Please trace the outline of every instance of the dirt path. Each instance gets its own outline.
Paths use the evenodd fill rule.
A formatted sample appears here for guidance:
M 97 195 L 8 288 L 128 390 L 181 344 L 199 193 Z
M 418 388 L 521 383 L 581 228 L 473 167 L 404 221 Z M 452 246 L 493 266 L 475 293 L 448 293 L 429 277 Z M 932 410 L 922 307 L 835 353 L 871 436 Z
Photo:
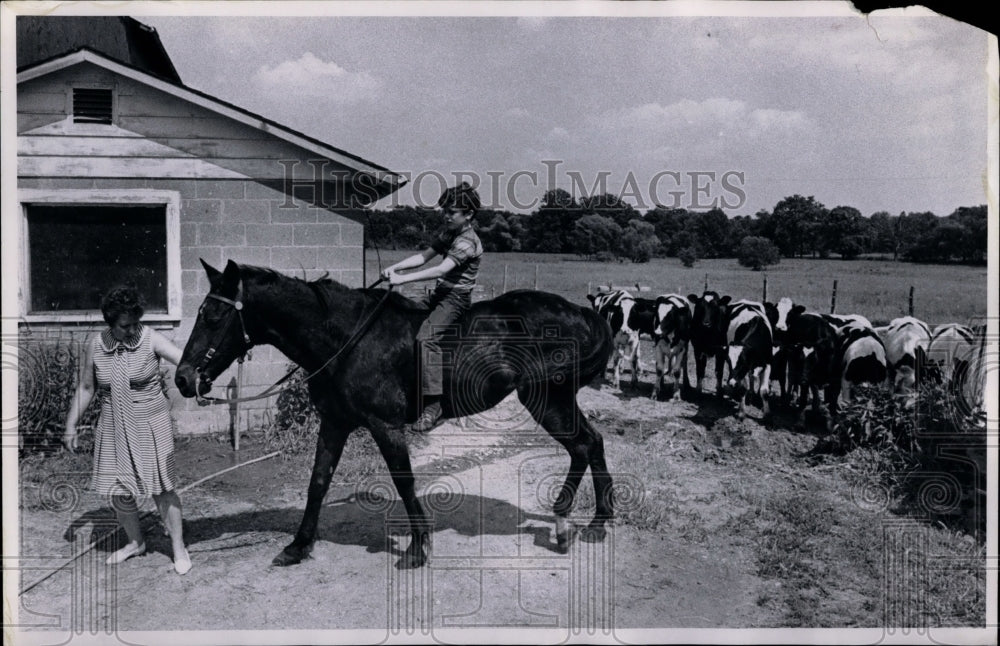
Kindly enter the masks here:
M 397 571 L 396 560 L 409 541 L 403 512 L 387 475 L 378 475 L 361 484 L 332 486 L 326 502 L 312 559 L 291 568 L 273 568 L 269 561 L 290 541 L 304 509 L 308 459 L 269 460 L 234 471 L 188 492 L 184 497 L 187 540 L 195 566 L 184 578 L 172 573 L 168 541 L 151 518 L 147 523 L 152 553 L 109 570 L 103 564 L 107 552 L 98 548 L 22 597 L 22 625 L 56 630 L 114 625 L 119 630 L 232 630 L 371 629 L 373 639 L 410 634 L 444 636 L 451 628 L 524 627 L 550 628 L 565 637 L 611 634 L 632 628 L 780 626 L 781 609 L 765 602 L 776 583 L 759 579 L 752 545 L 728 529 L 747 509 L 739 492 L 782 480 L 783 468 L 768 469 L 811 445 L 813 438 L 762 432 L 752 421 L 722 437 L 710 406 L 627 398 L 606 388 L 581 390 L 580 404 L 604 434 L 609 463 L 618 485 L 619 518 L 602 544 L 575 540 L 568 555 L 556 552 L 551 502 L 569 463 L 564 451 L 534 425 L 514 399 L 486 415 L 440 427 L 412 448 L 419 493 L 435 524 L 432 565 L 417 571 Z M 86 498 L 43 504 L 36 498 L 46 491 L 23 491 L 22 540 L 26 566 L 44 568 L 72 553 L 66 528 L 75 526 L 83 535 L 110 522 L 98 501 Z M 178 458 L 187 482 L 232 463 L 227 447 L 202 441 L 180 448 Z M 574 517 L 580 525 L 589 520 L 594 496 L 586 478 Z M 758 453 L 761 459 L 741 459 L 746 450 Z M 520 428 L 498 434 L 495 428 Z

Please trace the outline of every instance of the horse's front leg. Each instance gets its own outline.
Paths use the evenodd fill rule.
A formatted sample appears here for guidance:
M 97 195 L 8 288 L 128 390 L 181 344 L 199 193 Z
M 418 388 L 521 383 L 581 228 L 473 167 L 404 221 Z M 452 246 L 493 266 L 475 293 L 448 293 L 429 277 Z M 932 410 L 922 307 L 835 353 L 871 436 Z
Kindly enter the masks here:
M 306 508 L 299 528 L 292 543 L 273 559 L 272 564 L 278 566 L 296 565 L 309 555 L 316 537 L 319 513 L 334 471 L 340 458 L 349 432 L 342 429 L 336 429 L 324 421 L 321 425 L 313 468 L 308 489 Z
M 415 491 L 415 481 L 412 471 L 408 448 L 401 433 L 397 430 L 385 428 L 371 428 L 370 431 L 387 465 L 396 488 L 402 500 L 410 521 L 411 531 L 411 542 L 403 556 L 397 563 L 397 568 L 404 569 L 419 568 L 427 562 L 429 556 L 431 527 L 431 523 L 416 496 Z

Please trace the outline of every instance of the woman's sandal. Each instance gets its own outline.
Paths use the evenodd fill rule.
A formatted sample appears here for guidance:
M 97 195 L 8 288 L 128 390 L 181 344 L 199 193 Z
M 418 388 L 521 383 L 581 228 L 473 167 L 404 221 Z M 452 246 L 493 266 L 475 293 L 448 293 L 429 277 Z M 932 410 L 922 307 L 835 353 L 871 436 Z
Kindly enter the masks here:
M 119 564 L 132 557 L 141 555 L 145 553 L 146 547 L 144 543 L 135 544 L 130 543 L 109 555 L 106 561 L 107 565 Z
M 191 569 L 192 565 L 188 552 L 185 550 L 181 556 L 175 556 L 174 561 L 174 569 L 178 574 L 183 575 L 187 573 Z

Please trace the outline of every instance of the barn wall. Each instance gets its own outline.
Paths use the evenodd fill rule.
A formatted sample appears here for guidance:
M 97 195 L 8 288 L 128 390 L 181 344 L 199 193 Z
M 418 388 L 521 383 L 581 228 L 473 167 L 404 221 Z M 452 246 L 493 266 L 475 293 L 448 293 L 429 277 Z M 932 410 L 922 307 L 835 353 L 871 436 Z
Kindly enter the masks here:
M 180 234 L 181 242 L 182 320 L 156 326 L 178 346 L 183 347 L 209 283 L 199 260 L 203 259 L 221 269 L 228 260 L 274 268 L 287 274 L 312 279 L 328 273 L 330 277 L 354 288 L 362 285 L 363 226 L 332 211 L 290 199 L 282 192 L 253 180 L 130 178 L 19 177 L 19 189 L 148 189 L 177 191 L 181 195 Z M 180 433 L 208 433 L 228 430 L 230 422 L 227 406 L 202 407 L 181 397 L 173 386 L 173 367 L 165 364 L 168 369 L 169 393 L 174 420 Z M 251 360 L 245 364 L 243 393 L 259 393 L 288 371 L 288 359 L 271 347 L 260 347 L 254 349 Z M 29 358 L 34 344 L 61 342 L 77 346 L 100 328 L 79 324 L 32 324 L 30 328 L 22 327 L 22 350 Z M 273 410 L 274 398 L 241 404 L 239 428 L 259 427 Z M 238 374 L 235 366 L 216 379 L 216 397 Z
M 316 155 L 260 129 L 236 121 L 213 111 L 89 63 L 81 63 L 18 85 L 18 139 L 19 175 L 41 177 L 139 177 L 150 178 L 283 179 L 290 171 L 292 180 L 303 181 L 328 178 L 347 168 L 330 160 L 313 159 Z M 115 91 L 114 125 L 73 124 L 71 116 L 72 109 L 71 90 L 75 86 L 111 87 Z

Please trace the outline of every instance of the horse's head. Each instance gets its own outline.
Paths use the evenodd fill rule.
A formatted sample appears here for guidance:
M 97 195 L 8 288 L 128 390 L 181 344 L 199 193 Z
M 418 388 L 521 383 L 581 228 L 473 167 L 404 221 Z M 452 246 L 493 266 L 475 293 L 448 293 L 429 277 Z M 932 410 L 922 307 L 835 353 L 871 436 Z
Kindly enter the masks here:
M 202 260 L 210 282 L 210 291 L 201 305 L 196 319 L 175 374 L 175 383 L 180 393 L 185 397 L 203 395 L 211 389 L 212 381 L 238 358 L 244 355 L 253 345 L 247 333 L 242 302 L 245 294 L 240 265 L 230 260 L 222 273 Z

